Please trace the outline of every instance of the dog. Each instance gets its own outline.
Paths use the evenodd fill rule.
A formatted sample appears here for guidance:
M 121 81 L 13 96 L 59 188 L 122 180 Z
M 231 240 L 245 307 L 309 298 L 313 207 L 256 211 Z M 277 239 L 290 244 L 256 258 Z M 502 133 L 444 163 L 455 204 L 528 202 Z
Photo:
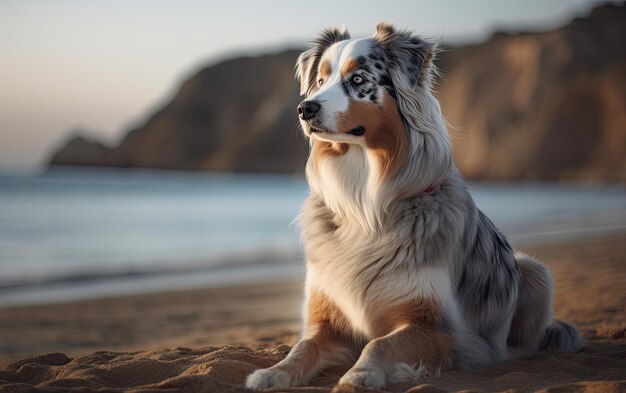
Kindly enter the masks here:
M 577 351 L 584 345 L 575 326 L 552 318 L 552 280 L 546 267 L 529 256 L 515 252 L 493 223 L 477 208 L 453 162 L 447 127 L 433 91 L 436 45 L 408 31 L 399 30 L 387 23 L 378 23 L 374 36 L 353 40 L 345 28 L 326 29 L 297 60 L 296 75 L 306 98 L 297 108 L 302 129 L 310 141 L 310 153 L 305 172 L 311 189 L 298 218 L 307 261 L 303 330 L 301 338 L 285 359 L 272 367 L 256 371 L 247 377 L 246 386 L 253 389 L 282 388 L 303 385 L 327 366 L 344 365 L 351 367 L 338 382 L 376 388 L 398 382 L 416 382 L 426 375 L 436 375 L 448 368 L 481 369 L 513 356 L 522 356 L 546 349 Z

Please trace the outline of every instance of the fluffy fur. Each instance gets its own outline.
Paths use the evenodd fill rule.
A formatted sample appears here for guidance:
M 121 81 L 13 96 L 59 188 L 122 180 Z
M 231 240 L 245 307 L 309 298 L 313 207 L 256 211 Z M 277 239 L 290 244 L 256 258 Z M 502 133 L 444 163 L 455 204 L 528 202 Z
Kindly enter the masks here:
M 435 45 L 423 39 L 381 22 L 373 37 L 353 40 L 345 29 L 326 30 L 298 60 L 296 75 L 307 98 L 299 108 L 303 130 L 310 137 L 311 152 L 306 169 L 310 190 L 299 218 L 307 259 L 303 336 L 284 360 L 269 369 L 258 370 L 247 378 L 248 388 L 284 388 L 304 384 L 326 366 L 349 363 L 352 367 L 339 382 L 378 388 L 390 382 L 405 381 L 417 382 L 422 375 L 456 366 L 472 369 L 488 366 L 514 355 L 528 354 L 547 348 L 576 351 L 583 345 L 575 327 L 552 319 L 552 282 L 547 268 L 529 256 L 514 253 L 505 238 L 475 204 L 453 164 L 448 133 L 433 91 Z

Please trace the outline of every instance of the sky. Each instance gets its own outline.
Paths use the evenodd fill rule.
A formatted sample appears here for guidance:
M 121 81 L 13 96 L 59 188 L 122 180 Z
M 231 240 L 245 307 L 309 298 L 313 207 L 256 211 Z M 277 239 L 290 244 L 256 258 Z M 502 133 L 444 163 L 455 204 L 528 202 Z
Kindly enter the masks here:
M 88 137 L 115 145 L 130 127 L 142 124 L 150 113 L 174 95 L 180 83 L 202 67 L 236 55 L 274 52 L 289 47 L 301 47 L 324 27 L 335 25 L 347 25 L 353 37 L 371 35 L 377 22 L 385 20 L 423 35 L 438 38 L 447 43 L 466 43 L 484 41 L 494 30 L 547 30 L 565 23 L 575 16 L 585 15 L 597 2 L 586 0 L 534 0 L 504 1 L 500 0 L 464 1 L 431 0 L 387 1 L 252 1 L 232 0 L 217 2 L 208 1 L 110 0 L 0 0 L 0 171 L 35 171 L 43 167 L 50 154 L 79 129 Z

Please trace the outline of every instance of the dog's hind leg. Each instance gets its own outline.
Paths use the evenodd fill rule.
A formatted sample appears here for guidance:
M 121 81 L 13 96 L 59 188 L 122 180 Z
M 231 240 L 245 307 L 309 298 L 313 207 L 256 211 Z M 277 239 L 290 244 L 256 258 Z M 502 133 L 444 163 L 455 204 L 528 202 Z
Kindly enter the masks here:
M 524 254 L 516 253 L 515 257 L 522 275 L 522 281 L 520 285 L 516 310 L 511 325 L 507 341 L 513 355 L 527 354 L 546 349 L 555 349 L 567 351 L 576 351 L 582 347 L 582 339 L 574 326 L 557 320 L 553 320 L 552 309 L 552 281 L 548 269 L 538 261 Z

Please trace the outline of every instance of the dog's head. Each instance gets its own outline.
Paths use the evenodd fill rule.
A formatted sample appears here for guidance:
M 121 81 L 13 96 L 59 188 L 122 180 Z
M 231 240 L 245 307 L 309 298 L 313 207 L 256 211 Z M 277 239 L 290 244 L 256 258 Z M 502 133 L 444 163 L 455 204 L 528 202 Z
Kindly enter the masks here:
M 378 23 L 374 36 L 353 40 L 345 28 L 326 29 L 313 43 L 312 47 L 301 54 L 296 65 L 296 75 L 301 85 L 301 94 L 306 96 L 297 109 L 304 133 L 311 138 L 312 151 L 307 172 L 314 188 L 343 188 L 346 202 L 354 192 L 367 193 L 353 199 L 364 200 L 384 200 L 380 205 L 384 209 L 392 198 L 407 197 L 440 183 L 450 170 L 451 158 L 448 134 L 438 103 L 431 90 L 436 67 L 432 64 L 436 49 L 434 44 L 409 32 L 397 30 L 389 23 Z M 321 190 L 325 200 L 336 199 L 340 191 Z M 345 186 L 346 182 L 351 182 L 352 186 Z
M 329 138 L 335 141 L 355 141 L 350 136 L 367 138 L 369 134 L 376 133 L 381 126 L 379 122 L 380 116 L 394 117 L 397 105 L 397 97 L 417 88 L 428 80 L 434 51 L 434 45 L 406 32 L 398 32 L 391 25 L 382 23 L 377 26 L 376 34 L 371 38 L 351 39 L 346 28 L 325 30 L 318 39 L 314 41 L 314 46 L 299 57 L 297 65 L 297 76 L 301 83 L 301 94 L 305 94 L 307 98 L 297 108 L 304 131 L 307 135 L 324 134 L 323 138 Z

